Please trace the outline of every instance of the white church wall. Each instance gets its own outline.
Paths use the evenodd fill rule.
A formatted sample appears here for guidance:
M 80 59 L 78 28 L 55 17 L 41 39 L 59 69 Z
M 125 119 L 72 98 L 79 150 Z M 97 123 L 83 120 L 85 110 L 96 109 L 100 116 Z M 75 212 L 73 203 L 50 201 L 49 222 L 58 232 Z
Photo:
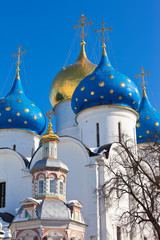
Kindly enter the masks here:
M 71 100 L 66 100 L 68 101 L 63 101 L 57 104 L 54 108 L 56 123 L 56 134 L 59 136 L 69 136 L 74 137 L 78 139 L 80 139 L 79 130 L 76 122 L 75 121 L 75 115 L 72 110 L 71 107 Z
M 0 172 L 0 182 L 6 181 L 6 195 L 5 193 L 6 199 L 6 203 L 4 208 L 0 208 L 0 212 L 8 212 L 14 215 L 15 213 L 15 209 L 20 206 L 20 202 L 29 196 L 32 196 L 32 182 L 31 175 L 26 171 L 26 167 L 22 158 L 19 154 L 12 150 L 8 149 L 0 149 L 0 167 L 1 165 Z
M 88 154 L 87 150 L 81 142 L 75 139 L 67 137 L 61 137 L 58 146 L 58 159 L 65 163 L 69 167 L 69 172 L 67 175 L 67 198 L 68 200 L 72 199 L 76 199 L 80 201 L 83 205 L 82 212 L 85 222 L 88 226 L 86 230 L 85 237 L 86 239 L 90 239 L 90 236 L 97 236 L 97 219 L 96 186 L 96 170 L 95 166 L 91 168 L 86 166 L 90 163 L 91 159 Z
M 99 138 L 100 146 L 104 145 L 105 144 L 111 143 L 119 141 L 119 130 L 120 132 L 121 130 L 121 134 L 126 134 L 130 138 L 136 141 L 136 137 L 135 132 L 136 121 L 138 116 L 136 112 L 128 108 L 115 107 L 107 106 L 98 106 L 100 107 L 96 107 L 85 110 L 79 113 L 76 117 L 81 134 L 81 141 L 89 147 L 97 147 L 97 122 L 99 125 Z M 119 122 L 120 123 L 120 131 L 119 129 Z
M 31 170 L 35 163 L 43 158 L 43 154 L 42 147 L 39 147 L 39 150 L 38 148 L 34 155 L 30 163 L 30 168 L 29 166 L 30 170 Z
M 109 200 L 110 201 L 106 201 L 106 209 L 105 216 L 107 228 L 107 233 L 110 240 L 113 240 L 117 238 L 117 230 L 119 227 L 119 233 L 121 237 L 121 239 L 129 240 L 131 236 L 130 230 L 130 226 L 128 225 L 125 226 L 124 222 L 124 218 L 122 222 L 121 216 L 126 212 L 130 210 L 130 202 L 129 195 L 126 194 L 121 197 L 121 199 L 119 199 L 116 192 L 114 190 L 114 192 Z M 122 153 L 120 149 L 118 144 L 112 144 L 107 161 L 107 166 L 111 162 L 112 162 L 114 169 L 115 173 L 117 171 L 124 172 L 122 173 L 126 174 L 126 169 L 124 169 L 120 163 L 124 161 L 126 159 L 127 155 Z M 104 183 L 102 182 L 103 185 L 106 181 L 108 181 L 113 177 L 115 177 L 107 168 L 105 169 L 104 170 L 105 174 L 104 175 Z M 121 152 L 121 156 L 120 157 L 119 152 Z
M 15 144 L 16 150 L 18 152 L 27 158 L 30 159 L 32 155 L 38 147 L 39 145 L 40 137 L 39 135 L 32 132 L 27 131 L 23 130 L 13 129 L 1 129 L 0 132 L 0 148 L 7 147 L 13 149 Z

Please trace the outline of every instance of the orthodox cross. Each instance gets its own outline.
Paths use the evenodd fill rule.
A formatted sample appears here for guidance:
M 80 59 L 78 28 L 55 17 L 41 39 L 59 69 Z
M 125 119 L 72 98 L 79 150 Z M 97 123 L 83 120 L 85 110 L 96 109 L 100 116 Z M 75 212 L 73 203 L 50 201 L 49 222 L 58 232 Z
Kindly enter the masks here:
M 145 90 L 145 87 L 146 83 L 144 79 L 145 74 L 146 75 L 149 75 L 151 73 L 149 71 L 145 73 L 144 72 L 144 67 L 143 66 L 141 67 L 142 73 L 138 75 L 137 73 L 135 77 L 137 77 L 135 78 L 142 77 L 142 87 L 143 85 L 142 89 Z
M 18 49 L 18 53 L 16 54 L 13 53 L 12 57 L 18 56 L 18 61 L 16 62 L 17 68 L 17 70 L 15 71 L 19 72 L 19 67 L 21 63 L 20 59 L 20 55 L 27 53 L 26 52 L 26 51 L 25 49 L 22 53 L 20 49 L 23 48 L 19 45 Z
M 50 110 L 45 114 L 49 121 L 48 126 L 47 132 L 52 133 L 53 133 L 52 124 L 51 122 L 54 114 L 53 111 Z
M 73 28 L 75 29 L 79 27 L 82 27 L 82 31 L 81 35 L 78 36 L 81 38 L 82 38 L 82 44 L 84 41 L 84 37 L 85 39 L 86 33 L 84 31 L 84 26 L 91 24 L 90 25 L 94 22 L 91 21 L 87 23 L 88 22 L 84 22 L 87 21 L 87 18 L 82 14 L 78 22 L 81 24 L 77 25 L 74 25 Z
M 100 41 L 104 44 L 102 45 L 105 45 L 105 43 L 108 39 L 105 38 L 105 31 L 109 31 L 107 30 L 111 31 L 113 28 L 112 27 L 106 28 L 104 26 L 105 23 L 102 19 L 102 23 L 99 24 L 102 24 L 102 28 L 98 30 L 96 28 L 94 32 L 97 33 L 98 32 L 102 32 L 102 41 Z

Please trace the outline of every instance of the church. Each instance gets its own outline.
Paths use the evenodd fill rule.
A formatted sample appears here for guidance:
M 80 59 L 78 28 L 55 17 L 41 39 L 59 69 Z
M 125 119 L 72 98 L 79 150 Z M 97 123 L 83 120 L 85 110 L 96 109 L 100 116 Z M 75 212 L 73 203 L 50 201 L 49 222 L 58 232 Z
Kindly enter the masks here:
M 160 115 L 151 105 L 147 96 L 144 84 L 143 85 L 143 96 L 141 97 L 136 85 L 129 77 L 115 70 L 107 56 L 105 41 L 105 31 L 111 31 L 112 27 L 106 29 L 102 20 L 102 29 L 94 31 L 103 33 L 102 46 L 102 55 L 98 65 L 90 62 L 87 57 L 85 49 L 85 39 L 84 25 L 91 24 L 82 13 L 78 25 L 73 28 L 82 27 L 81 42 L 81 52 L 74 63 L 64 68 L 56 74 L 50 88 L 49 96 L 53 111 L 49 110 L 45 115 L 36 103 L 26 96 L 23 86 L 23 76 L 20 78 L 20 56 L 26 52 L 18 48 L 18 53 L 13 55 L 18 58 L 14 84 L 6 96 L 0 100 L 0 218 L 1 223 L 0 237 L 6 239 L 20 240 L 24 239 L 31 240 L 47 239 L 76 240 L 90 239 L 95 240 L 142 240 L 147 239 L 147 233 L 139 235 L 138 231 L 132 239 L 120 226 L 115 217 L 116 213 L 130 207 L 128 199 L 121 203 L 117 211 L 117 206 L 106 207 L 105 199 L 101 198 L 99 191 L 100 186 L 104 184 L 108 177 L 102 162 L 110 161 L 115 152 L 117 145 L 121 140 L 122 133 L 127 135 L 136 144 L 144 144 L 152 132 L 159 129 Z M 56 121 L 56 133 L 53 132 L 52 121 L 53 113 Z M 144 81 L 144 67 L 140 75 Z M 47 123 L 48 129 L 44 132 Z

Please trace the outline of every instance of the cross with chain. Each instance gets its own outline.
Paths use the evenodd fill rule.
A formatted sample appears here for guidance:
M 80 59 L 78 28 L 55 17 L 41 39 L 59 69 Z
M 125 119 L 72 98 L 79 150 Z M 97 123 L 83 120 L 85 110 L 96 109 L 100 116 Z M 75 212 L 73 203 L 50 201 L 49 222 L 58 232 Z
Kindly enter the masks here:
M 82 14 L 78 22 L 81 24 L 77 25 L 74 25 L 73 28 L 75 29 L 79 27 L 82 27 L 82 31 L 81 35 L 78 36 L 81 38 L 82 38 L 82 43 L 84 43 L 84 39 L 86 35 L 86 33 L 84 31 L 84 26 L 91 24 L 90 25 L 94 22 L 91 21 L 87 23 L 84 22 L 87 21 L 87 18 Z
M 17 67 L 16 71 L 19 72 L 19 70 L 20 72 L 19 67 L 21 63 L 20 59 L 20 55 L 27 53 L 26 52 L 26 51 L 25 49 L 22 53 L 20 49 L 23 48 L 19 45 L 18 49 L 18 53 L 16 54 L 13 53 L 12 57 L 18 56 L 18 61 L 16 63 Z
M 135 78 L 142 77 L 142 84 L 143 88 L 141 89 L 145 90 L 145 87 L 146 83 L 144 79 L 145 74 L 146 75 L 149 75 L 151 73 L 149 71 L 145 73 L 144 72 L 144 67 L 143 66 L 141 67 L 142 73 L 138 75 L 137 73 L 135 77 L 137 77 Z
M 96 28 L 94 32 L 97 33 L 98 32 L 102 32 L 102 41 L 100 41 L 104 44 L 102 45 L 105 45 L 105 43 L 108 39 L 105 38 L 105 31 L 109 31 L 107 30 L 111 31 L 113 28 L 112 27 L 106 28 L 105 29 L 104 24 L 106 24 L 102 19 L 102 23 L 99 24 L 102 24 L 102 28 L 98 30 Z

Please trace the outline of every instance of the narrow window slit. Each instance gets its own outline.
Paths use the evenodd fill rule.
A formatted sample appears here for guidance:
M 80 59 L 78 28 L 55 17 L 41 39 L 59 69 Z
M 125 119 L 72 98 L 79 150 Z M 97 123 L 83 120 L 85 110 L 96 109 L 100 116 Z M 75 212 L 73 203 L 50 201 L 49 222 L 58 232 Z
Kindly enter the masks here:
M 118 122 L 118 130 L 119 142 L 121 143 L 122 138 L 121 129 L 121 124 L 122 123 Z
M 100 140 L 99 127 L 99 123 L 96 123 L 96 128 L 97 142 L 97 147 L 101 146 L 100 145 Z
M 5 202 L 6 188 L 6 182 L 0 182 L 0 208 L 4 208 L 5 206 Z

